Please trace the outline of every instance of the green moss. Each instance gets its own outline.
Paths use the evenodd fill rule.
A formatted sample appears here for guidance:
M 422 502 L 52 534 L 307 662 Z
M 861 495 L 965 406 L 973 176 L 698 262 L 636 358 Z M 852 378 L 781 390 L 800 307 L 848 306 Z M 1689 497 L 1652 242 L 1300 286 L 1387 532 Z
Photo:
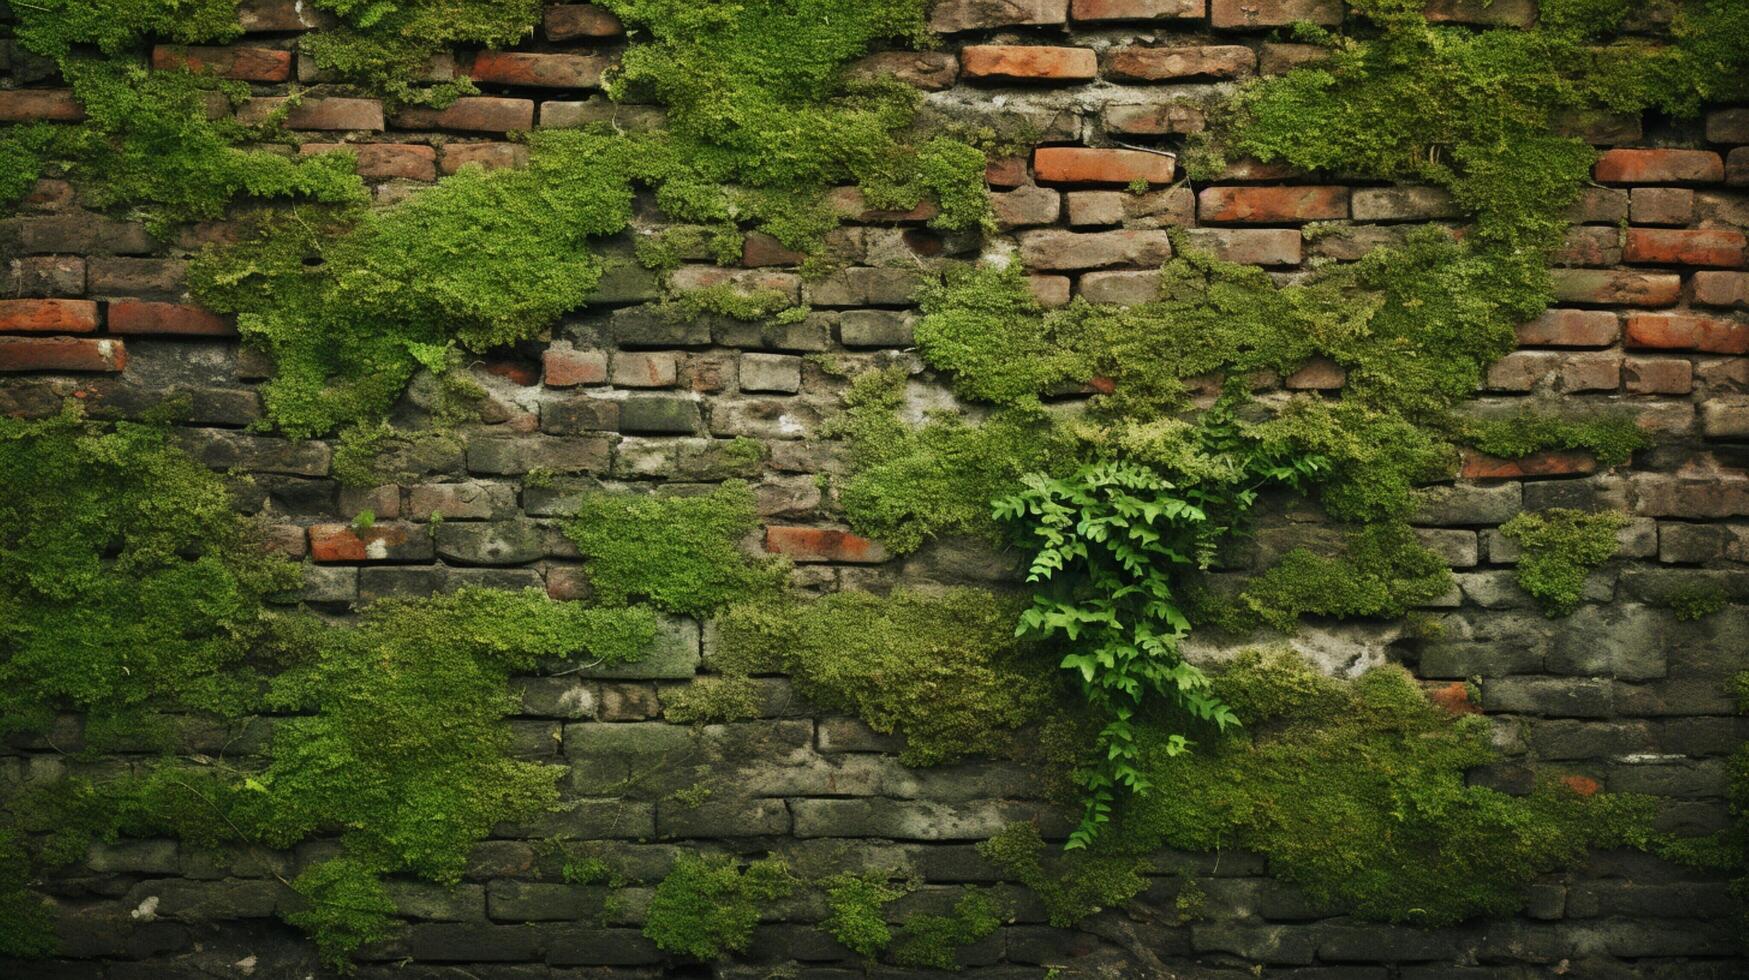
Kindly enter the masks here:
M 1001 868 L 1008 877 L 1028 887 L 1043 905 L 1053 927 L 1070 928 L 1088 916 L 1108 908 L 1120 907 L 1148 886 L 1146 862 L 1138 857 L 1089 853 L 1086 849 L 1046 856 L 1046 846 L 1034 824 L 1014 823 L 977 846 L 978 853 Z
M 305 902 L 304 907 L 286 914 L 286 920 L 311 935 L 324 959 L 337 967 L 345 967 L 353 950 L 366 943 L 387 938 L 392 932 L 396 908 L 379 876 L 371 867 L 347 858 L 333 858 L 311 866 L 292 882 L 292 888 Z
M 1713 583 L 1684 586 L 1674 589 L 1662 598 L 1662 604 L 1673 610 L 1679 621 L 1696 621 L 1722 611 L 1728 603 L 1728 597 L 1723 586 Z
M 825 890 L 828 916 L 820 922 L 820 929 L 844 946 L 864 957 L 875 958 L 891 943 L 893 935 L 884 915 L 884 907 L 907 894 L 912 888 L 893 882 L 886 872 L 874 871 L 862 874 L 840 872 L 821 883 Z
M 126 423 L 106 428 L 85 422 L 71 409 L 60 417 L 39 421 L 0 418 L 0 468 L 8 490 L 0 504 L 0 645 L 9 653 L 0 664 L 0 732 L 42 731 L 63 708 L 86 712 L 92 752 L 104 749 L 103 733 L 150 732 L 153 717 L 165 712 L 203 711 L 236 718 L 251 704 L 259 683 L 249 657 L 271 630 L 265 599 L 296 586 L 298 567 L 266 552 L 251 524 L 236 514 L 226 484 L 174 447 L 162 429 Z
M 1516 569 L 1517 582 L 1540 603 L 1549 616 L 1565 615 L 1577 607 L 1582 599 L 1586 577 L 1616 554 L 1619 546 L 1616 534 L 1630 522 L 1625 515 L 1614 512 L 1589 513 L 1565 508 L 1554 508 L 1542 511 L 1519 513 L 1500 527 L 1501 533 L 1519 545 L 1521 552 Z
M 50 955 L 56 948 L 51 909 L 40 895 L 30 889 L 33 877 L 31 857 L 14 831 L 0 828 L 0 956 L 32 959 Z
M 664 718 L 673 723 L 717 723 L 752 719 L 760 716 L 759 686 L 751 678 L 735 676 L 702 676 L 683 687 L 664 693 Z
M 432 85 L 420 85 L 431 73 L 431 61 L 458 44 L 476 44 L 491 48 L 509 47 L 529 37 L 540 18 L 540 0 L 398 0 L 392 4 L 371 0 L 312 0 L 312 7 L 332 11 L 340 20 L 337 26 L 301 35 L 300 44 L 319 70 L 386 96 L 392 105 L 409 101 L 440 105 L 477 90 L 465 77 Z
M 235 39 L 243 33 L 237 14 L 239 0 L 31 0 L 14 5 L 13 14 L 17 19 L 16 37 L 27 50 L 52 58 L 63 58 L 77 45 L 93 45 L 109 56 L 125 54 L 149 36 L 180 43 L 221 42 Z
M 1013 635 L 1017 603 L 982 590 L 956 589 L 935 595 L 901 589 L 885 597 L 861 593 L 837 593 L 813 600 L 738 605 L 729 609 L 720 623 L 721 668 L 789 670 L 799 691 L 817 706 L 856 714 L 877 731 L 907 737 L 900 761 L 913 765 L 931 765 L 978 753 L 1000 753 L 1013 745 L 1013 729 L 1039 717 L 1050 690 Z
M 1022 474 L 1067 462 L 1067 439 L 1056 431 L 1042 412 L 1019 410 L 999 413 L 974 425 L 949 413 L 933 416 L 917 427 L 907 423 L 900 413 L 905 403 L 906 374 L 901 368 L 860 374 L 845 395 L 845 411 L 832 421 L 828 431 L 848 441 L 851 474 L 840 490 L 840 502 L 849 521 L 858 531 L 880 538 L 891 550 L 903 554 L 914 550 L 930 537 L 966 534 L 999 541 L 1002 533 L 990 513 L 989 500 L 1012 487 Z
M 774 591 L 787 577 L 787 568 L 780 562 L 750 559 L 740 550 L 739 541 L 759 526 L 754 493 L 744 482 L 728 481 L 701 495 L 648 495 L 600 492 L 583 495 L 576 515 L 564 528 L 586 560 L 589 579 L 598 601 L 617 605 L 637 596 L 666 611 L 696 616 L 707 615 L 734 601 L 754 599 Z
M 1236 598 L 1237 621 L 1222 621 L 1230 629 L 1251 617 L 1279 630 L 1291 632 L 1302 615 L 1311 614 L 1341 618 L 1382 616 L 1393 619 L 1446 593 L 1452 586 L 1451 574 L 1444 560 L 1420 544 L 1411 528 L 1399 523 L 1389 522 L 1363 526 L 1349 535 L 1343 553 L 1331 558 L 1298 547 L 1284 555 L 1277 564 L 1250 579 Z
M 652 894 L 643 931 L 660 949 L 710 961 L 728 952 L 745 951 L 764 907 L 791 894 L 797 884 L 784 861 L 773 858 L 755 861 L 744 867 L 731 857 L 681 854 Z
M 1629 462 L 1633 453 L 1650 445 L 1650 440 L 1630 416 L 1607 416 L 1573 420 L 1530 412 L 1522 412 L 1512 417 L 1471 421 L 1465 424 L 1463 438 L 1472 446 L 1483 453 L 1506 458 L 1521 458 L 1542 450 L 1582 450 L 1591 452 L 1602 466 L 1614 466 Z
M 1476 716 L 1453 719 L 1430 704 L 1409 674 L 1396 667 L 1380 667 L 1351 682 L 1322 677 L 1288 654 L 1251 652 L 1214 678 L 1215 691 L 1241 715 L 1246 728 L 1187 753 L 1152 752 L 1149 774 L 1156 790 L 1128 801 L 1112 835 L 1097 847 L 1107 854 L 1145 854 L 1160 846 L 1202 851 L 1236 847 L 1264 854 L 1273 874 L 1304 889 L 1312 900 L 1368 918 L 1435 926 L 1484 915 L 1509 915 L 1522 906 L 1522 887 L 1540 875 L 1579 863 L 1588 847 L 1645 846 L 1652 842 L 1650 800 L 1612 795 L 1583 798 L 1557 785 L 1545 785 L 1527 797 L 1510 796 L 1466 782 L 1466 771 L 1495 760 L 1486 720 Z
M 1001 923 L 995 902 L 986 891 L 967 886 L 949 914 L 914 913 L 902 922 L 890 949 L 890 956 L 895 963 L 905 967 L 944 970 L 960 970 L 957 954 L 959 948 L 982 940 L 995 932 Z
M 442 468 L 446 460 L 457 458 L 464 449 L 463 439 L 446 428 L 409 430 L 396 428 L 385 423 L 353 425 L 341 431 L 333 453 L 330 474 L 344 486 L 369 488 L 386 484 L 412 482 Z

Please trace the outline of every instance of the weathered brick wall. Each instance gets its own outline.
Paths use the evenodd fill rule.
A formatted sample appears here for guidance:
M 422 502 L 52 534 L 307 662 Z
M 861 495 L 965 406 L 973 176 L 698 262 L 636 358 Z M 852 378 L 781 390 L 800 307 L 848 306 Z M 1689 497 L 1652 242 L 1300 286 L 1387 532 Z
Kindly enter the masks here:
M 607 245 L 620 260 L 594 300 L 541 340 L 472 363 L 490 398 L 462 448 L 417 461 L 417 482 L 344 490 L 331 475 L 332 445 L 251 433 L 266 363 L 237 345 L 232 324 L 189 304 L 184 271 L 190 251 L 231 231 L 218 222 L 160 242 L 124 216 L 87 211 L 68 184 L 45 179 L 0 232 L 7 258 L 0 310 L 0 412 L 50 414 L 70 395 L 99 418 L 133 415 L 178 392 L 193 396 L 185 442 L 209 466 L 250 473 L 286 552 L 308 562 L 306 601 L 337 614 L 359 601 L 480 584 L 578 594 L 580 562 L 558 525 L 569 504 L 544 473 L 585 473 L 610 481 L 711 481 L 726 475 L 725 441 L 749 436 L 767 451 L 754 471 L 768 550 L 794 558 L 802 584 L 820 590 L 998 577 L 981 555 L 940 544 L 900 561 L 836 523 L 816 475 L 835 472 L 834 446 L 820 435 L 844 383 L 804 355 L 831 352 L 848 365 L 910 360 L 913 293 L 928 271 L 991 247 L 1014 246 L 1044 303 L 1140 301 L 1150 295 L 1173 228 L 1221 256 L 1290 277 L 1313 260 L 1349 260 L 1423 222 L 1458 221 L 1449 200 L 1431 188 L 1360 186 L 1243 161 L 1204 187 L 1180 181 L 1169 155 L 1234 81 L 1285 70 L 1315 53 L 1272 32 L 1293 20 L 1340 24 L 1339 0 L 941 0 L 932 17 L 944 50 L 877 54 L 865 68 L 924 88 L 928 113 L 1036 135 L 1038 149 L 988 168 L 1001 233 L 992 243 L 924 228 L 929 212 L 870 213 L 847 191 L 853 222 L 831 237 L 841 271 L 804 283 L 794 254 L 755 236 L 737 269 L 689 263 L 672 277 L 680 289 L 728 282 L 780 290 L 813 310 L 800 324 L 670 323 L 647 312 L 658 284 L 630 260 L 631 238 Z M 895 909 L 937 905 L 965 882 L 998 883 L 1018 918 L 963 955 L 975 976 L 1043 976 L 1047 965 L 1111 976 L 1391 977 L 1730 977 L 1749 971 L 1725 880 L 1634 853 L 1598 853 L 1582 870 L 1537 884 L 1523 918 L 1428 931 L 1328 917 L 1243 853 L 1169 856 L 1162 867 L 1194 874 L 1209 897 L 1203 919 L 1180 925 L 1172 905 L 1181 876 L 1165 876 L 1128 911 L 1102 913 L 1074 932 L 1046 927 L 1036 902 L 975 855 L 972 845 L 1017 818 L 1063 824 L 1026 770 L 997 761 L 913 771 L 898 764 L 894 744 L 853 719 L 818 715 L 778 678 L 762 679 L 764 719 L 694 728 L 661 721 L 664 697 L 709 665 L 711 628 L 677 620 L 656 657 L 631 666 L 520 680 L 519 754 L 571 767 L 578 806 L 482 844 L 463 886 L 395 885 L 409 929 L 367 950 L 366 975 L 527 977 L 679 973 L 637 930 L 648 888 L 675 849 L 704 842 L 822 870 L 873 853 L 916 871 L 927 884 Z M 1512 462 L 1471 455 L 1457 483 L 1427 489 L 1415 525 L 1456 570 L 1459 589 L 1437 604 L 1446 637 L 1415 642 L 1392 625 L 1309 627 L 1297 642 L 1333 666 L 1400 659 L 1430 682 L 1476 680 L 1509 762 L 1474 777 L 1512 788 L 1535 760 L 1614 789 L 1670 796 L 1666 829 L 1708 832 L 1724 824 L 1725 758 L 1746 736 L 1726 691 L 1749 636 L 1742 606 L 1687 624 L 1650 601 L 1675 579 L 1715 582 L 1739 602 L 1749 596 L 1749 357 L 1749 108 L 1719 107 L 1692 124 L 1610 117 L 1575 123 L 1603 153 L 1555 272 L 1558 306 L 1520 330 L 1521 347 L 1489 372 L 1485 403 L 1541 397 L 1630 409 L 1657 442 L 1627 467 L 1601 473 L 1585 453 L 1549 452 Z M 314 955 L 275 915 L 295 867 L 321 851 L 209 853 L 161 840 L 103 846 L 51 888 L 63 904 L 64 959 L 26 968 L 33 977 L 305 976 Z M 433 78 L 468 73 L 485 93 L 436 112 L 314 92 L 288 118 L 308 153 L 347 143 L 380 200 L 402 199 L 468 163 L 513 168 L 527 157 L 510 132 L 608 119 L 631 128 L 659 123 L 658 110 L 607 103 L 596 87 L 623 40 L 613 17 L 584 4 L 549 7 L 542 30 L 515 52 L 461 52 L 432 62 Z M 1604 503 L 1632 514 L 1618 559 L 1590 579 L 1588 604 L 1568 620 L 1546 620 L 1512 582 L 1513 547 L 1494 528 L 1521 509 Z M 227 48 L 156 48 L 155 65 L 201 64 L 255 88 L 242 116 L 264 115 L 294 82 L 319 83 L 294 47 L 313 17 L 288 0 L 245 3 L 246 38 Z M 770 908 L 740 975 L 858 976 L 856 958 L 810 926 L 823 912 L 812 898 Z M 637 884 L 616 914 L 598 922 L 599 895 L 559 882 L 549 838 L 602 841 Z M 80 109 L 39 61 L 7 47 L 0 120 L 76 119 Z M 79 741 L 76 728 L 8 748 L 9 771 L 55 773 Z M 1437 19 L 1526 24 L 1530 0 L 1435 0 Z M 1264 557 L 1304 540 L 1308 527 L 1276 521 L 1258 533 Z M 1341 370 L 1316 364 L 1278 382 L 1290 390 L 1338 387 Z M 714 792 L 692 807 L 671 794 L 701 784 Z M 606 800 L 584 794 L 617 782 L 628 788 Z

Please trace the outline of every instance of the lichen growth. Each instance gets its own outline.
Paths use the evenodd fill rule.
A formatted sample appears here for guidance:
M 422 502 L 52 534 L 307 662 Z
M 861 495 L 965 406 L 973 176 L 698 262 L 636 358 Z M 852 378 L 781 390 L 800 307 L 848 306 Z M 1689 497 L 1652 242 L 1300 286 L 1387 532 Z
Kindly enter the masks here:
M 746 951 L 762 909 L 771 902 L 790 896 L 797 884 L 786 863 L 774 857 L 755 861 L 743 867 L 735 858 L 718 855 L 679 854 L 670 872 L 657 886 L 650 902 L 643 931 L 660 949 L 711 961 L 726 952 Z
M 719 669 L 788 669 L 799 692 L 821 708 L 855 713 L 878 732 L 903 734 L 907 740 L 899 759 L 909 765 L 933 765 L 973 754 L 1001 754 L 1012 746 L 1014 729 L 1040 716 L 1051 690 L 1014 636 L 1013 621 L 1019 605 L 994 593 L 972 589 L 953 589 L 937 595 L 902 589 L 884 597 L 861 593 L 837 593 L 811 600 L 790 599 L 731 607 L 721 620 Z
M 1582 600 L 1587 576 L 1614 556 L 1620 546 L 1616 534 L 1630 522 L 1625 515 L 1611 511 L 1591 513 L 1562 507 L 1518 514 L 1501 526 L 1499 531 L 1521 548 L 1515 575 L 1520 586 L 1536 599 L 1550 617 L 1572 613 Z
M 595 492 L 583 494 L 575 517 L 565 524 L 565 531 L 585 558 L 587 575 L 598 602 L 621 604 L 638 597 L 665 611 L 695 616 L 707 615 L 735 601 L 752 600 L 775 591 L 788 575 L 782 562 L 748 559 L 738 542 L 758 526 L 755 495 L 745 483 L 730 480 L 700 495 Z

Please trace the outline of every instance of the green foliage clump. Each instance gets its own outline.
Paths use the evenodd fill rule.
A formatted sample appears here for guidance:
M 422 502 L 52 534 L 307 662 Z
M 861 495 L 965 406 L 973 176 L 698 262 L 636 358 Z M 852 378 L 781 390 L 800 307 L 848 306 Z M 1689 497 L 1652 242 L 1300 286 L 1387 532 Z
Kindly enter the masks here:
M 903 734 L 907 741 L 900 760 L 911 765 L 933 765 L 977 753 L 999 753 L 1013 744 L 1012 730 L 1039 717 L 1051 690 L 1027 661 L 1025 646 L 1015 639 L 1013 625 L 1017 604 L 992 592 L 963 588 L 932 594 L 900 589 L 885 597 L 862 593 L 837 593 L 813 600 L 793 600 L 732 606 L 719 623 L 724 667 L 791 670 L 797 689 L 815 705 L 856 714 L 878 732 Z
M 1394 667 L 1379 667 L 1350 682 L 1320 676 L 1288 652 L 1244 654 L 1214 679 L 1214 694 L 1234 706 L 1245 726 L 1190 753 L 1170 754 L 1157 744 L 1144 754 L 1156 792 L 1129 800 L 1114 832 L 1100 842 L 1112 854 L 1146 854 L 1161 846 L 1201 851 L 1236 846 L 1267 856 L 1273 873 L 1303 888 L 1314 901 L 1344 908 L 1361 917 L 1434 926 L 1456 923 L 1475 916 L 1511 914 L 1522 905 L 1521 887 L 1538 876 L 1579 862 L 1588 847 L 1645 846 L 1652 842 L 1650 799 L 1611 795 L 1584 798 L 1560 785 L 1544 785 L 1527 797 L 1516 797 L 1466 783 L 1465 771 L 1495 760 L 1486 721 L 1474 715 L 1453 719 L 1429 703 L 1409 673 Z
M 201 711 L 234 718 L 246 712 L 260 684 L 249 657 L 272 630 L 264 600 L 297 585 L 297 566 L 267 552 L 248 522 L 236 514 L 226 484 L 175 447 L 161 428 L 123 423 L 107 429 L 85 422 L 71 409 L 59 417 L 38 421 L 0 420 L 0 627 L 0 732 L 42 731 L 64 707 L 87 713 L 87 743 L 99 751 L 113 739 L 164 731 L 151 718 L 166 712 Z
M 1722 611 L 1727 604 L 1728 596 L 1723 586 L 1714 583 L 1681 586 L 1662 597 L 1662 604 L 1673 610 L 1678 621 L 1696 621 Z
M 742 481 L 728 481 L 701 495 L 641 495 L 606 492 L 586 494 L 565 530 L 585 558 L 591 586 L 598 601 L 619 605 L 637 596 L 666 611 L 695 616 L 707 615 L 734 601 L 749 600 L 774 591 L 788 575 L 782 562 L 751 560 L 740 551 L 739 541 L 759 525 L 753 491 Z
M 1596 154 L 1582 140 L 1555 132 L 1562 112 L 1599 108 L 1628 113 L 1652 107 L 1692 116 L 1702 100 L 1741 92 L 1749 21 L 1738 4 L 1717 0 L 1661 5 L 1682 12 L 1672 45 L 1655 45 L 1636 37 L 1612 38 L 1633 2 L 1565 0 L 1544 4 L 1535 28 L 1474 31 L 1428 24 L 1419 7 L 1394 0 L 1366 0 L 1351 7 L 1377 29 L 1360 36 L 1334 38 L 1329 58 L 1245 89 L 1227 108 L 1228 117 L 1217 125 L 1222 150 L 1306 169 L 1433 184 L 1449 191 L 1464 210 L 1475 215 L 1477 236 L 1490 245 L 1544 249 L 1556 242 L 1565 224 L 1561 212 L 1574 201 Z M 1192 174 L 1205 175 L 1218 169 L 1219 153 L 1196 160 Z
M 899 899 L 909 892 L 909 888 L 892 882 L 888 874 L 880 870 L 863 874 L 841 872 L 823 881 L 829 915 L 820 922 L 820 929 L 844 946 L 864 957 L 874 957 L 887 948 L 892 939 L 892 931 L 887 922 L 883 910 L 884 906 Z
M 1108 908 L 1119 907 L 1148 887 L 1146 862 L 1136 856 L 1091 853 L 1085 849 L 1046 857 L 1046 846 L 1035 825 L 1015 822 L 976 846 L 979 854 L 1003 869 L 1008 876 L 1029 888 L 1043 904 L 1052 926 L 1069 929 L 1088 916 Z
M 342 856 L 312 865 L 292 882 L 292 888 L 304 901 L 304 906 L 286 914 L 286 921 L 312 935 L 323 959 L 343 969 L 353 951 L 362 945 L 389 937 L 396 908 L 379 875 L 371 866 Z
M 1340 556 L 1319 555 L 1299 547 L 1285 554 L 1278 563 L 1247 581 L 1226 617 L 1216 616 L 1216 620 L 1229 629 L 1244 629 L 1251 619 L 1285 632 L 1291 632 L 1302 615 L 1310 614 L 1343 618 L 1370 616 L 1399 618 L 1412 608 L 1438 598 L 1450 589 L 1453 581 L 1445 561 L 1421 544 L 1411 528 L 1396 521 L 1366 525 L 1350 533 Z
M 1542 450 L 1582 450 L 1591 452 L 1603 466 L 1613 466 L 1628 462 L 1633 453 L 1648 446 L 1651 441 L 1631 417 L 1609 416 L 1575 420 L 1523 411 L 1513 417 L 1472 421 L 1465 425 L 1464 439 L 1478 451 L 1504 458 L 1521 458 Z
M 457 457 L 465 445 L 459 436 L 445 428 L 400 429 L 383 422 L 351 426 L 341 431 L 333 452 L 331 474 L 342 486 L 369 488 L 391 483 L 412 482 L 441 466 L 446 459 Z
M 859 374 L 844 397 L 845 411 L 833 420 L 829 431 L 844 438 L 849 444 L 851 477 L 841 488 L 841 505 L 853 527 L 877 537 L 896 553 L 912 552 L 931 537 L 966 534 L 999 541 L 1002 532 L 989 513 L 988 501 L 1011 488 L 1022 474 L 1067 463 L 1066 441 L 1041 412 L 1004 411 L 975 424 L 945 412 L 927 419 L 913 427 L 900 415 L 905 403 L 906 372 L 898 368 Z
M 1521 552 L 1516 569 L 1517 582 L 1552 616 L 1567 615 L 1581 602 L 1586 576 L 1614 556 L 1619 546 L 1616 534 L 1630 522 L 1625 515 L 1615 512 L 1590 513 L 1566 508 L 1552 508 L 1544 511 L 1519 513 L 1500 527 L 1501 533 L 1519 545 Z
M 32 862 L 28 850 L 18 838 L 18 834 L 10 829 L 0 829 L 0 956 L 23 958 L 40 958 L 54 952 L 53 916 L 42 897 L 30 889 L 32 877 Z
M 797 883 L 783 860 L 772 858 L 754 861 L 744 867 L 732 857 L 680 854 L 666 877 L 658 884 L 651 899 L 643 931 L 660 949 L 710 961 L 729 951 L 746 951 L 763 906 L 791 895 Z
M 627 144 L 607 136 L 553 130 L 532 135 L 530 167 L 489 171 L 469 167 L 396 207 L 335 215 L 295 211 L 266 218 L 257 237 L 239 245 L 205 253 L 191 267 L 191 285 L 204 304 L 217 311 L 237 313 L 240 333 L 274 357 L 277 372 L 261 391 L 268 415 L 290 436 L 314 436 L 346 423 L 375 420 L 384 414 L 421 365 L 437 373 L 451 368 L 455 350 L 480 351 L 531 336 L 583 301 L 601 279 L 602 261 L 587 249 L 590 238 L 621 231 L 629 220 L 632 191 L 627 175 L 639 169 Z
M 312 0 L 312 7 L 331 11 L 339 18 L 338 26 L 305 34 L 299 41 L 317 69 L 387 96 L 391 104 L 413 102 L 441 105 L 477 89 L 465 78 L 427 87 L 415 84 L 428 76 L 431 59 L 461 42 L 495 48 L 508 47 L 530 36 L 540 17 L 540 0 L 398 0 L 386 3 L 375 0 Z
M 664 718 L 673 723 L 721 723 L 760 717 L 759 687 L 752 678 L 741 676 L 712 676 L 699 677 L 683 687 L 664 693 Z
M 890 949 L 891 959 L 900 966 L 924 969 L 959 970 L 957 948 L 982 940 L 995 932 L 1001 924 L 996 904 L 987 891 L 967 886 L 949 914 L 915 913 L 902 922 Z
M 17 19 L 16 37 L 27 50 L 56 60 L 69 54 L 76 45 L 92 45 L 108 56 L 127 54 L 145 37 L 162 38 L 179 43 L 218 42 L 231 41 L 243 33 L 237 12 L 239 0 L 32 0 L 14 5 L 13 14 Z

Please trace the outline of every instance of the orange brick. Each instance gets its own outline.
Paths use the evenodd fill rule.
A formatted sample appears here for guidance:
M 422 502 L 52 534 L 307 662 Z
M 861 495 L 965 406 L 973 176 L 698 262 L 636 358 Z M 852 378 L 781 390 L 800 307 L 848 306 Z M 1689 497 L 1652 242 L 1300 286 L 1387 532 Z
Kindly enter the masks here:
M 1595 459 L 1587 453 L 1568 451 L 1549 451 L 1539 452 L 1517 459 L 1507 459 L 1472 451 L 1465 451 L 1460 474 L 1467 479 L 1515 479 L 1529 477 L 1578 475 L 1592 473 L 1597 469 Z
M 295 130 L 357 131 L 380 131 L 385 127 L 381 103 L 373 99 L 341 98 L 306 98 L 290 109 L 284 120 L 285 128 Z M 286 97 L 256 97 L 248 100 L 236 110 L 237 121 L 253 125 L 262 124 L 289 102 Z
M 786 556 L 797 562 L 879 563 L 886 560 L 887 552 L 878 542 L 846 531 L 823 528 L 775 525 L 766 528 L 765 549 L 769 552 Z
M 1174 18 L 1200 18 L 1206 15 L 1206 0 L 1072 0 L 1071 15 L 1073 20 L 1085 22 L 1150 20 Z
M 550 387 L 573 387 L 581 385 L 596 385 L 605 383 L 607 379 L 607 358 L 604 352 L 597 350 L 579 350 L 556 347 L 543 351 L 543 382 Z
M 293 66 L 292 51 L 255 47 L 221 47 L 158 45 L 152 51 L 152 67 L 157 70 L 185 70 L 235 80 L 266 82 L 282 82 L 290 79 Z
M 1094 51 L 1088 48 L 1029 45 L 973 45 L 961 50 L 961 65 L 964 76 L 971 79 L 1084 81 L 1093 79 L 1097 72 L 1097 59 Z
M 1523 346 L 1568 347 L 1608 347 L 1619 339 L 1621 329 L 1619 316 L 1613 312 L 1569 309 L 1550 309 L 1535 319 L 1517 328 L 1517 342 Z
M 1035 150 L 1033 164 L 1037 179 L 1043 182 L 1109 184 L 1127 185 L 1139 179 L 1155 185 L 1170 183 L 1175 173 L 1177 159 L 1170 155 L 1127 149 L 1100 149 L 1073 147 L 1042 147 Z
M 1630 228 L 1627 232 L 1623 258 L 1629 263 L 1665 264 L 1735 268 L 1745 265 L 1745 250 L 1749 241 L 1742 232 L 1726 229 L 1684 229 Z
M 121 340 L 63 337 L 0 337 L 0 372 L 54 371 L 119 373 L 124 370 L 127 359 L 125 346 Z
M 1595 179 L 1608 183 L 1659 183 L 1718 182 L 1724 180 L 1724 163 L 1719 154 L 1712 151 L 1684 149 L 1612 149 L 1602 154 L 1595 167 Z
M 1347 188 L 1324 186 L 1275 186 L 1271 187 L 1212 187 L 1203 189 L 1198 196 L 1198 216 L 1202 221 L 1225 223 L 1288 223 L 1347 218 L 1350 194 Z
M 469 74 L 475 81 L 516 86 L 548 88 L 594 88 L 599 86 L 603 72 L 615 62 L 614 58 L 604 55 L 551 54 L 537 53 L 481 51 L 475 58 Z
M 416 144 L 373 143 L 307 143 L 300 146 L 300 154 L 309 155 L 337 150 L 348 150 L 356 155 L 356 172 L 362 177 L 374 179 L 400 178 L 423 181 L 436 180 L 436 150 L 429 146 Z
M 20 332 L 83 333 L 94 332 L 98 326 L 97 305 L 94 301 L 77 299 L 13 299 L 0 301 L 0 330 Z
M 412 107 L 404 109 L 394 117 L 396 127 L 411 129 L 447 129 L 484 132 L 506 132 L 533 128 L 534 101 L 526 99 L 483 97 L 463 97 L 445 108 Z
M 85 117 L 84 111 L 70 90 L 0 90 L 0 122 L 61 121 L 78 121 Z
M 1627 317 L 1626 340 L 1628 347 L 1649 349 L 1696 350 L 1712 353 L 1731 354 L 1749 353 L 1749 324 L 1729 319 L 1680 314 L 1634 314 Z
M 227 336 L 236 334 L 236 330 L 230 319 L 198 307 L 174 303 L 131 300 L 115 300 L 108 303 L 107 324 L 109 332 L 125 334 L 161 334 L 207 336 Z

